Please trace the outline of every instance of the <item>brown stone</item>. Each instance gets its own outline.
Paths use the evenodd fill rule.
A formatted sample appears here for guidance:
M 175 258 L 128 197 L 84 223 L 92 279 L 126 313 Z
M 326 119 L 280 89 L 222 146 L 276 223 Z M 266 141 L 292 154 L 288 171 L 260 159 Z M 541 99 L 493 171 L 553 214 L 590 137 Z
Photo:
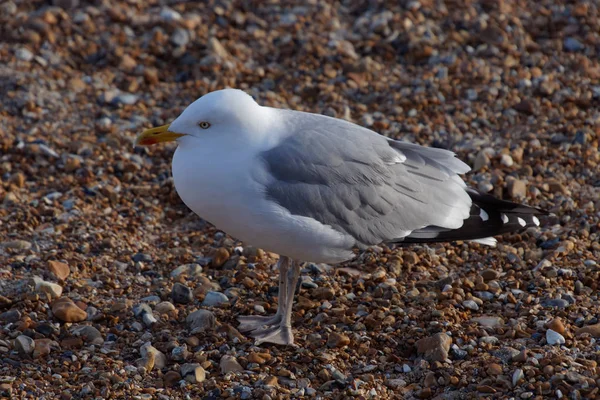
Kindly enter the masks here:
M 443 361 L 448 358 L 448 354 L 452 341 L 451 337 L 444 333 L 438 333 L 430 337 L 421 339 L 416 342 L 417 350 L 418 353 L 424 356 L 424 358 L 430 361 Z
M 70 270 L 68 264 L 62 262 L 56 261 L 50 261 L 49 260 L 48 265 L 50 272 L 54 274 L 59 280 L 63 281 L 69 276 L 70 272 Z
M 563 334 L 565 333 L 565 327 L 560 317 L 557 317 L 552 320 L 547 324 L 547 328 L 552 330 L 562 335 Z
M 496 363 L 492 363 L 488 366 L 487 371 L 487 373 L 490 375 L 494 376 L 496 375 L 500 375 L 503 373 L 503 369 L 502 366 Z
M 178 383 L 182 378 L 180 374 L 178 372 L 174 371 L 169 371 L 163 375 L 163 380 L 165 387 L 171 387 Z
M 331 332 L 333 333 L 330 333 L 327 342 L 327 346 L 333 348 L 337 348 L 346 346 L 350 344 L 350 338 L 346 335 L 335 332 Z
M 87 313 L 76 305 L 70 298 L 61 298 L 52 303 L 52 312 L 56 318 L 64 322 L 79 322 L 84 321 L 87 317 Z
M 576 330 L 575 333 L 578 336 L 587 333 L 596 338 L 600 337 L 600 323 L 598 324 L 590 325 L 582 327 Z
M 217 249 L 212 259 L 211 263 L 212 267 L 221 267 L 229 259 L 230 255 L 227 249 L 226 249 L 222 247 Z

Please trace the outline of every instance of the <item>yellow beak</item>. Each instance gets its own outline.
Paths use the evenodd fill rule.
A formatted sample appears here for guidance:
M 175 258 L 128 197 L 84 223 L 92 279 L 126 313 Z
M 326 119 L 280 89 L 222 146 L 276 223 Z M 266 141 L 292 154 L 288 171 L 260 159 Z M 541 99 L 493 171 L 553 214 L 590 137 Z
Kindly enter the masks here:
M 154 145 L 158 143 L 175 141 L 176 139 L 186 135 L 168 131 L 170 124 L 161 126 L 145 130 L 136 138 L 135 145 L 144 146 Z

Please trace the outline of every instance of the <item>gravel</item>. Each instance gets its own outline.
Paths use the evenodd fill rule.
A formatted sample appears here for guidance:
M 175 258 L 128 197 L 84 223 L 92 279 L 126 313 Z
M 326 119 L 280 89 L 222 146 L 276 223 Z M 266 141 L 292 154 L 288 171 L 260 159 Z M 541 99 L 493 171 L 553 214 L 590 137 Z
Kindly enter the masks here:
M 9 1 L 0 4 L 0 113 L 0 396 L 11 398 L 409 398 L 593 398 L 598 392 L 600 213 L 600 56 L 600 22 L 597 2 L 526 1 L 426 2 L 254 2 L 252 7 L 229 1 L 163 3 L 59 0 L 38 3 Z M 133 149 L 132 140 L 143 128 L 168 123 L 201 94 L 228 86 L 244 89 L 265 105 L 320 113 L 357 122 L 391 137 L 453 150 L 474 169 L 466 177 L 469 184 L 497 196 L 521 201 L 552 211 L 541 229 L 503 236 L 496 248 L 461 243 L 369 249 L 338 269 L 310 263 L 304 267 L 292 321 L 297 347 L 257 346 L 237 330 L 236 315 L 273 315 L 277 305 L 277 256 L 238 241 L 191 214 L 176 194 L 169 172 L 173 146 Z

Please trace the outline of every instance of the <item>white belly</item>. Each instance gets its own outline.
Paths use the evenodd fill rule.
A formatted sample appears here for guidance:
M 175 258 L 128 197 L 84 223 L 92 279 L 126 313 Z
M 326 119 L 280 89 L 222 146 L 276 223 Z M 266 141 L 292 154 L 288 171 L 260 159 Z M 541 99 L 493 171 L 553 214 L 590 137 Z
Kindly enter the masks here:
M 265 197 L 263 183 L 266 173 L 262 167 L 248 168 L 250 164 L 257 166 L 255 160 L 236 158 L 229 160 L 219 159 L 207 149 L 178 147 L 173 158 L 173 174 L 176 190 L 186 205 L 201 217 L 232 236 L 248 244 L 301 261 L 336 263 L 351 259 L 353 255 L 351 249 L 355 242 L 352 238 L 337 231 L 310 218 L 291 215 L 288 211 Z

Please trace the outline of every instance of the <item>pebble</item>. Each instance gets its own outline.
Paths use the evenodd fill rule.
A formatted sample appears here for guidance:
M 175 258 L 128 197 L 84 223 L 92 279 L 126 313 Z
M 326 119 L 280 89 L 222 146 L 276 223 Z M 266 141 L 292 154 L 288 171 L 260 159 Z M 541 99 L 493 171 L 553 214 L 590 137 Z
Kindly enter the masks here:
M 195 333 L 214 329 L 216 324 L 216 319 L 214 315 L 211 311 L 201 309 L 193 312 L 187 316 L 186 321 L 193 333 Z
M 500 327 L 504 325 L 504 320 L 499 317 L 484 316 L 480 317 L 476 317 L 471 319 L 473 321 L 485 327 L 493 328 Z
M 181 28 L 177 28 L 172 35 L 170 40 L 175 46 L 180 47 L 186 47 L 190 40 L 190 35 L 187 29 Z
M 140 347 L 140 353 L 142 357 L 151 358 L 153 361 L 155 367 L 159 369 L 164 369 L 167 365 L 167 359 L 164 353 L 161 352 L 157 349 L 148 343 L 145 344 Z
M 329 334 L 327 342 L 327 346 L 333 348 L 338 348 L 342 347 L 347 346 L 350 344 L 350 339 L 348 336 L 335 332 L 333 332 Z
M 190 288 L 183 284 L 179 283 L 175 283 L 172 288 L 171 297 L 175 303 L 183 304 L 187 304 L 193 301 L 193 294 Z
M 34 349 L 32 355 L 33 358 L 39 358 L 48 356 L 51 352 L 53 348 L 58 348 L 58 343 L 50 339 L 36 339 L 35 342 Z
M 548 328 L 562 335 L 563 334 L 565 333 L 565 327 L 560 316 L 556 318 L 552 319 L 547 325 Z
M 18 335 L 14 342 L 14 347 L 15 349 L 21 357 L 26 357 L 31 356 L 35 348 L 35 341 L 31 337 L 23 335 Z
M 202 306 L 209 307 L 217 307 L 225 304 L 229 304 L 229 300 L 225 294 L 218 292 L 212 291 L 208 291 L 210 292 L 207 292 L 204 299 L 202 303 Z
M 404 387 L 408 384 L 404 379 L 398 378 L 394 378 L 392 379 L 388 379 L 385 381 L 385 385 L 391 389 L 396 390 L 400 389 Z
M 187 381 L 191 383 L 199 383 L 203 382 L 206 378 L 206 372 L 203 367 L 199 364 L 191 363 L 181 365 L 180 373 L 183 378 Z
M 87 343 L 97 345 L 102 345 L 104 342 L 104 338 L 99 330 L 92 326 L 86 325 L 81 326 L 73 327 L 71 331 L 76 336 L 82 337 L 83 340 Z
M 566 51 L 575 52 L 577 52 L 585 50 L 585 45 L 580 41 L 576 38 L 572 37 L 568 37 L 564 39 L 563 45 Z
M 23 47 L 16 50 L 15 55 L 18 59 L 22 61 L 29 62 L 34 58 L 34 54 L 28 49 Z
M 168 7 L 163 7 L 160 11 L 159 15 L 162 20 L 166 22 L 170 22 L 177 21 L 181 20 L 182 18 L 180 13 Z
M 477 303 L 473 300 L 466 300 L 462 303 L 464 307 L 469 309 L 475 311 L 479 310 L 479 307 Z
M 561 345 L 565 343 L 565 338 L 559 333 L 549 328 L 546 332 L 546 340 L 548 344 L 553 345 L 557 345 L 555 344 Z
M 516 387 L 518 383 L 524 380 L 525 376 L 524 375 L 524 371 L 521 369 L 519 368 L 515 370 L 512 375 L 512 383 L 513 387 Z
M 70 270 L 68 264 L 62 262 L 56 261 L 49 261 L 48 264 L 50 272 L 54 274 L 59 280 L 63 281 L 69 276 L 70 272 Z
M 527 186 L 525 182 L 521 180 L 517 179 L 513 179 L 508 182 L 508 186 L 507 188 L 509 196 L 514 199 L 521 199 L 526 197 L 527 190 Z
M 176 385 L 179 381 L 181 381 L 182 377 L 179 372 L 173 371 L 167 371 L 163 376 L 164 387 L 172 387 Z
M 225 375 L 231 372 L 240 372 L 244 370 L 235 357 L 230 355 L 224 355 L 221 359 L 219 364 L 220 366 L 221 373 Z
M 0 247 L 1 247 L 12 250 L 28 250 L 32 248 L 32 243 L 24 240 L 11 240 L 13 241 L 8 241 L 0 243 Z
M 181 265 L 172 271 L 170 275 L 172 278 L 176 278 L 180 276 L 196 277 L 201 276 L 203 271 L 202 266 L 196 263 L 187 264 Z
M 421 339 L 416 342 L 417 349 L 417 353 L 423 355 L 426 360 L 433 361 L 444 361 L 448 358 L 448 354 L 452 341 L 451 337 L 444 333 L 437 333 L 433 336 Z
M 52 303 L 52 312 L 55 317 L 64 322 L 79 322 L 84 321 L 87 317 L 87 313 L 76 305 L 70 298 L 61 298 Z
M 162 314 L 167 314 L 177 309 L 175 307 L 171 302 L 167 301 L 164 301 L 159 303 L 154 308 L 157 313 Z
M 35 286 L 35 290 L 40 293 L 47 295 L 51 299 L 59 299 L 62 294 L 63 290 L 62 286 L 55 283 L 45 281 L 39 278 L 34 278 Z
M 586 326 L 576 329 L 575 334 L 578 336 L 586 333 L 591 335 L 592 337 L 596 338 L 600 338 L 600 322 L 599 324 L 595 324 Z
M 135 317 L 141 317 L 146 314 L 151 314 L 152 310 L 150 306 L 146 303 L 141 303 L 133 307 L 133 312 Z
M 230 257 L 229 251 L 222 247 L 216 250 L 214 255 L 213 256 L 211 261 L 211 265 L 213 268 L 217 268 L 222 267 L 225 263 Z

